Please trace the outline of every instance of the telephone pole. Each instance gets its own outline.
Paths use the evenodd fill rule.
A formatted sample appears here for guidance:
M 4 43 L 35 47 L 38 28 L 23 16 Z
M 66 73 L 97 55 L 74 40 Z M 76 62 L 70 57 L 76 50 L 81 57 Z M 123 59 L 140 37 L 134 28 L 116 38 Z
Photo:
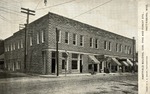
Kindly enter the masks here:
M 24 24 L 23 24 L 19 24 L 19 30 L 20 30 L 26 27 L 25 26 Z
M 24 70 L 26 73 L 26 69 L 27 55 L 27 43 L 28 35 L 28 31 L 29 19 L 29 15 L 36 15 L 32 13 L 36 13 L 34 12 L 36 11 L 24 8 L 21 8 L 23 11 L 20 12 L 23 13 L 27 14 L 27 20 L 25 21 L 27 21 L 25 25 L 25 44 L 24 49 L 25 47 L 24 56 Z
M 57 76 L 59 76 L 59 55 L 58 46 L 59 36 L 59 32 L 58 34 L 59 31 L 56 27 L 56 57 L 57 69 Z

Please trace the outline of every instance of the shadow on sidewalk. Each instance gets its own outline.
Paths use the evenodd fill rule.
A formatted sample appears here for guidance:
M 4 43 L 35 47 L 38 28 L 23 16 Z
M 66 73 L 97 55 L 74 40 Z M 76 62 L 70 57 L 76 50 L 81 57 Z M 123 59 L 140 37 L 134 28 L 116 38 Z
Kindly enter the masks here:
M 31 76 L 23 73 L 13 72 L 8 71 L 10 72 L 6 71 L 2 71 L 1 69 L 0 74 L 0 79 L 10 78 L 21 77 L 28 77 Z

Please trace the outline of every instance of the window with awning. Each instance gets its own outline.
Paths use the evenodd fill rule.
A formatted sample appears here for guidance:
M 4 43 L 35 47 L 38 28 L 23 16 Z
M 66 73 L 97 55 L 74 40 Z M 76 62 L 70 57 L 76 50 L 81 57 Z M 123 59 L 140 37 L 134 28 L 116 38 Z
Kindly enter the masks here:
M 129 66 L 129 65 L 126 61 L 122 61 L 122 62 L 125 66 Z
M 127 58 L 127 63 L 131 65 L 132 67 L 133 65 L 133 63 L 128 59 Z
M 100 62 L 96 59 L 94 55 L 89 55 L 90 59 L 93 61 L 95 62 L 93 63 L 100 64 Z
M 121 64 L 116 58 L 112 58 L 112 59 L 117 65 L 121 66 Z

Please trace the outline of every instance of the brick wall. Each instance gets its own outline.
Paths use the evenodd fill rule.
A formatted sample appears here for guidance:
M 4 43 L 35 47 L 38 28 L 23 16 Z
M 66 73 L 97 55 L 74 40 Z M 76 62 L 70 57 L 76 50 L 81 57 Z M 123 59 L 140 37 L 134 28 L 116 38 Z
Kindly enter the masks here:
M 60 29 L 61 33 L 61 43 L 59 43 L 59 49 L 61 50 L 74 51 L 78 52 L 91 53 L 105 55 L 103 54 L 109 55 L 113 55 L 125 57 L 131 58 L 132 56 L 132 54 L 127 54 L 123 51 L 125 51 L 125 45 L 130 46 L 132 50 L 133 43 L 132 45 L 132 39 L 127 38 L 110 32 L 87 25 L 70 19 L 60 16 L 59 16 L 55 14 L 49 13 L 49 32 L 48 36 L 49 38 L 48 43 L 49 41 L 48 47 L 52 49 L 55 49 L 56 45 L 56 34 L 55 30 L 56 28 Z M 99 47 L 98 49 L 94 48 L 90 48 L 90 39 L 91 37 L 95 39 L 96 38 L 97 38 L 99 43 L 98 46 Z M 111 51 L 107 50 L 104 50 L 104 43 L 105 39 L 108 43 L 110 41 L 112 44 L 112 49 Z M 77 46 L 74 46 L 72 42 L 73 34 L 74 33 L 78 34 L 77 35 Z M 84 47 L 79 46 L 79 36 L 82 35 L 84 36 Z M 65 44 L 64 42 L 65 38 L 65 32 L 69 32 L 69 44 Z M 123 52 L 117 52 L 116 49 L 116 43 L 121 44 Z

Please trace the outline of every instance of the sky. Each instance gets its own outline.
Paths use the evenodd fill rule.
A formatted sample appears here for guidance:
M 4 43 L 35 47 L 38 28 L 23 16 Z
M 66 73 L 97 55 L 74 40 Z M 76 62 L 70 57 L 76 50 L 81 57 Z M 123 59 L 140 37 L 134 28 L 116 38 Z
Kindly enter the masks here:
M 35 10 L 35 16 L 30 16 L 29 22 L 31 22 L 47 14 L 48 12 L 52 12 L 72 19 L 91 25 L 111 32 L 131 38 L 133 37 L 137 38 L 138 26 L 137 22 L 138 20 L 137 14 L 138 9 L 137 5 L 137 0 L 47 0 L 47 4 L 45 6 L 44 1 L 45 0 L 0 0 L 0 39 L 5 39 L 13 35 L 13 33 L 17 32 L 19 29 L 19 24 L 25 24 L 27 15 L 20 12 L 21 11 L 21 7 L 25 8 L 29 8 L 31 10 Z

